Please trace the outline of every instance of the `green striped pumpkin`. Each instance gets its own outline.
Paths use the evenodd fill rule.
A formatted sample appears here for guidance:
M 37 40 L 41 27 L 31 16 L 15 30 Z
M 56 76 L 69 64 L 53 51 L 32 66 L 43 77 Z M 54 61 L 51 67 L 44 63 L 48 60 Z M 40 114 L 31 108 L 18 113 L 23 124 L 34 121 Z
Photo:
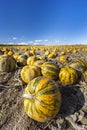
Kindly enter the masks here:
M 51 62 L 46 62 L 42 64 L 41 69 L 42 75 L 49 78 L 53 79 L 57 79 L 59 75 L 59 67 L 53 63 Z
M 87 68 L 87 66 L 86 62 L 82 59 L 78 58 L 77 60 L 69 65 L 70 67 L 80 72 L 84 72 Z
M 0 71 L 3 72 L 10 72 L 14 70 L 15 70 L 16 66 L 16 62 L 15 62 L 14 58 L 11 57 L 6 55 L 2 55 L 2 57 L 0 59 Z
M 17 59 L 17 66 L 19 67 L 27 65 L 27 58 L 29 58 L 25 55 L 20 55 Z
M 37 62 L 37 60 L 36 56 L 31 56 L 29 57 L 28 57 L 27 61 L 27 65 L 33 65 L 36 60 Z
M 77 61 L 83 66 L 86 68 L 87 68 L 87 64 L 85 60 L 81 58 L 79 58 L 75 61 Z
M 39 67 L 43 66 L 41 65 L 46 61 L 42 60 L 37 60 L 32 64 Z
M 59 73 L 59 79 L 61 82 L 62 83 L 66 85 L 77 83 L 76 82 L 78 78 L 78 76 L 77 71 L 72 68 L 71 68 L 67 66 L 68 67 L 65 67 L 61 68 L 60 72 Z
M 21 74 L 20 72 L 21 78 L 25 83 L 29 83 L 29 81 L 36 77 L 40 76 L 41 74 L 41 69 L 39 67 L 32 65 L 34 66 L 27 66 L 29 65 L 24 66 L 21 70 Z
M 59 90 L 59 87 L 54 80 L 41 76 L 40 76 L 36 78 L 35 78 L 28 83 L 27 87 L 26 87 L 23 95 L 24 99 L 24 109 L 29 117 L 35 120 L 40 122 L 44 122 L 50 120 L 56 116 L 60 109 L 61 103 L 61 94 Z
M 83 73 L 83 77 L 86 82 L 87 82 L 87 70 Z

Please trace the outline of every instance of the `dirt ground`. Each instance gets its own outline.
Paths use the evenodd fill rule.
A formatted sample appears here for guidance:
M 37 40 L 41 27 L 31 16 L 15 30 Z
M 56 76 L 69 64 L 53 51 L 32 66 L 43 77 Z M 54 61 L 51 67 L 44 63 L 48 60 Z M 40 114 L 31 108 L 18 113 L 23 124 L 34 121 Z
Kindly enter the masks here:
M 5 73 L 0 72 L 0 130 L 87 130 L 87 82 L 85 81 L 84 80 L 82 74 L 81 77 L 77 82 L 75 85 L 62 86 L 58 79 L 56 82 L 58 82 L 60 86 L 60 90 L 62 94 L 62 103 L 60 111 L 55 118 L 50 121 L 43 123 L 38 122 L 34 120 L 33 120 L 27 116 L 23 108 L 23 100 L 22 96 L 24 89 L 27 86 L 21 81 L 20 76 L 20 69 L 22 68 L 18 68 L 13 72 L 7 73 L 3 72 Z M 84 52 L 80 52 L 77 54 L 72 54 L 67 56 L 69 57 L 68 59 L 69 61 L 74 60 L 78 57 L 83 58 L 87 61 L 86 57 L 87 53 L 85 50 L 85 52 L 83 51 Z M 59 65 L 58 59 L 57 60 L 55 57 L 54 62 Z

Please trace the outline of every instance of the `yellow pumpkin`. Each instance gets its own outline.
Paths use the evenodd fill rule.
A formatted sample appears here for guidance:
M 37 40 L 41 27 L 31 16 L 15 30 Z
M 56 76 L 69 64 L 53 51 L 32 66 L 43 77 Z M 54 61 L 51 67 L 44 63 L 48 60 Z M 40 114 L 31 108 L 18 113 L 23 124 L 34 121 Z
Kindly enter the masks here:
M 20 66 L 18 67 L 23 66 L 27 64 L 27 56 L 25 55 L 20 55 L 17 59 L 17 66 Z
M 87 70 L 85 70 L 83 74 L 83 77 L 86 82 L 87 82 Z
M 59 75 L 59 79 L 61 82 L 62 83 L 66 85 L 77 83 L 75 82 L 78 80 L 78 76 L 77 71 L 72 68 L 71 68 L 67 66 L 68 67 L 64 67 L 60 69 Z
M 33 119 L 40 122 L 45 122 L 50 120 L 55 117 L 58 113 L 60 109 L 61 103 L 62 102 L 61 95 L 59 88 L 59 87 L 54 80 L 41 76 L 40 76 L 36 78 L 35 78 L 28 83 L 27 87 L 26 87 L 23 95 L 24 99 L 24 109 L 28 116 Z
M 6 55 L 2 55 L 2 57 L 0 59 L 0 71 L 5 72 L 10 72 L 14 70 L 15 70 L 16 66 L 16 64 L 15 60 L 11 57 Z
M 11 51 L 10 50 L 7 54 L 7 55 L 12 56 L 13 56 L 13 52 Z
M 41 67 L 41 72 L 43 76 L 53 79 L 57 79 L 59 75 L 59 67 L 53 63 L 51 62 L 44 62 Z
M 39 60 L 45 60 L 45 56 L 43 55 L 36 55 L 36 58 Z
M 37 59 L 35 56 L 32 56 L 28 57 L 27 61 L 27 65 L 33 65 L 34 63 Z
M 32 64 L 39 67 L 43 66 L 41 65 L 46 61 L 42 60 L 37 60 Z
M 20 72 L 21 78 L 25 83 L 29 83 L 30 81 L 36 77 L 41 76 L 41 69 L 39 67 L 32 65 L 34 66 L 29 66 L 28 65 L 24 66 L 21 70 L 21 74 Z
M 50 51 L 46 51 L 45 54 L 47 57 L 50 53 Z
M 67 60 L 67 56 L 65 55 L 61 55 L 59 58 L 60 62 L 63 63 Z
M 50 53 L 48 56 L 48 58 L 54 58 L 58 55 L 55 53 Z
M 29 51 L 28 51 L 27 51 L 23 54 L 26 55 L 28 58 L 30 53 Z
M 16 61 L 20 55 L 21 54 L 16 53 L 14 55 L 13 53 L 13 57 Z
M 78 58 L 79 59 L 75 59 L 77 60 L 69 65 L 69 66 L 74 69 L 78 71 L 83 72 L 87 69 L 87 65 L 85 61 L 85 60 Z

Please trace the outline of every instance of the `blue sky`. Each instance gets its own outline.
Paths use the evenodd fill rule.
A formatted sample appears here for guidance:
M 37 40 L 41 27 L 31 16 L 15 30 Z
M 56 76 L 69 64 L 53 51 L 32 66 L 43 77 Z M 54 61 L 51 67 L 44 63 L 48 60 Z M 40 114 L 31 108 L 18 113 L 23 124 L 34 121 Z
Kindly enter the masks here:
M 71 44 L 80 43 L 87 43 L 87 0 L 0 0 L 0 43 L 10 43 L 15 41 L 17 43 L 32 43 L 36 44 L 40 43 L 49 44 L 61 44 L 65 43 L 68 44 L 73 43 Z

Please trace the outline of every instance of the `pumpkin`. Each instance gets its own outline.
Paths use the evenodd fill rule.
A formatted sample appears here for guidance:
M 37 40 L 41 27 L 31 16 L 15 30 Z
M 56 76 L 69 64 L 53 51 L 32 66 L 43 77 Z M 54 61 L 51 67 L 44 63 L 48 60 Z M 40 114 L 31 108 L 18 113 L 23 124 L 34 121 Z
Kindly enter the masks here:
M 0 55 L 0 59 L 2 59 L 3 55 Z
M 63 51 L 60 52 L 61 55 L 65 55 L 65 52 Z
M 86 70 L 87 68 L 87 64 L 85 60 L 80 58 L 77 59 L 77 60 L 80 64 L 81 62 L 82 67 L 83 65 Z
M 73 53 L 77 53 L 77 50 L 75 49 L 74 48 Z
M 50 53 L 48 56 L 48 58 L 54 58 L 58 55 L 55 53 Z
M 27 56 L 25 55 L 20 55 L 17 59 L 17 65 L 18 67 L 23 66 L 27 64 Z
M 16 53 L 14 55 L 13 53 L 13 57 L 17 62 L 17 60 L 20 55 L 21 54 Z
M 2 50 L 0 48 L 0 55 L 3 55 L 4 54 Z
M 13 55 L 13 51 L 10 51 L 6 54 L 12 57 Z
M 51 62 L 46 62 L 42 64 L 41 68 L 41 72 L 43 76 L 53 79 L 57 79 L 59 74 L 59 67 L 53 63 Z
M 0 59 L 0 71 L 3 72 L 10 72 L 14 70 L 15 70 L 16 66 L 16 64 L 15 60 L 11 57 L 6 55 L 2 55 L 2 57 Z
M 67 66 L 68 67 L 64 67 L 60 69 L 59 75 L 59 79 L 61 82 L 62 83 L 66 85 L 72 84 L 76 83 L 76 82 L 78 78 L 78 76 L 77 71 L 72 68 L 71 68 Z
M 35 120 L 40 122 L 44 122 L 50 120 L 56 116 L 60 109 L 61 103 L 61 94 L 59 88 L 59 87 L 54 80 L 41 76 L 40 76 L 36 78 L 35 78 L 28 83 L 27 87 L 26 87 L 23 95 L 24 99 L 24 109 L 29 117 Z
M 67 60 L 67 56 L 65 55 L 61 55 L 59 58 L 60 62 L 63 63 Z
M 3 47 L 2 50 L 4 52 L 8 50 L 7 48 Z
M 35 49 L 31 49 L 33 50 L 30 50 L 29 55 L 32 56 L 35 54 Z
M 21 78 L 25 83 L 27 83 L 34 78 L 40 76 L 41 74 L 41 69 L 39 67 L 32 65 L 34 66 L 29 66 L 28 65 L 24 66 L 21 70 L 21 74 L 20 72 Z
M 23 54 L 26 55 L 28 58 L 30 53 L 29 51 L 28 51 L 27 51 Z
M 38 60 L 34 62 L 33 65 L 40 67 L 42 66 L 42 64 L 46 61 L 42 60 Z
M 87 82 L 87 70 L 83 73 L 83 77 L 86 82 Z
M 33 65 L 34 63 L 37 59 L 35 56 L 32 56 L 28 57 L 27 61 L 27 65 Z
M 86 62 L 82 59 L 77 59 L 77 60 L 69 65 L 70 67 L 80 72 L 84 72 L 85 71 L 87 67 Z
M 39 60 L 45 60 L 45 56 L 43 55 L 36 55 L 36 58 Z
M 47 57 L 50 53 L 50 51 L 46 51 L 45 54 Z
M 4 55 L 8 55 L 8 51 L 4 51 Z

